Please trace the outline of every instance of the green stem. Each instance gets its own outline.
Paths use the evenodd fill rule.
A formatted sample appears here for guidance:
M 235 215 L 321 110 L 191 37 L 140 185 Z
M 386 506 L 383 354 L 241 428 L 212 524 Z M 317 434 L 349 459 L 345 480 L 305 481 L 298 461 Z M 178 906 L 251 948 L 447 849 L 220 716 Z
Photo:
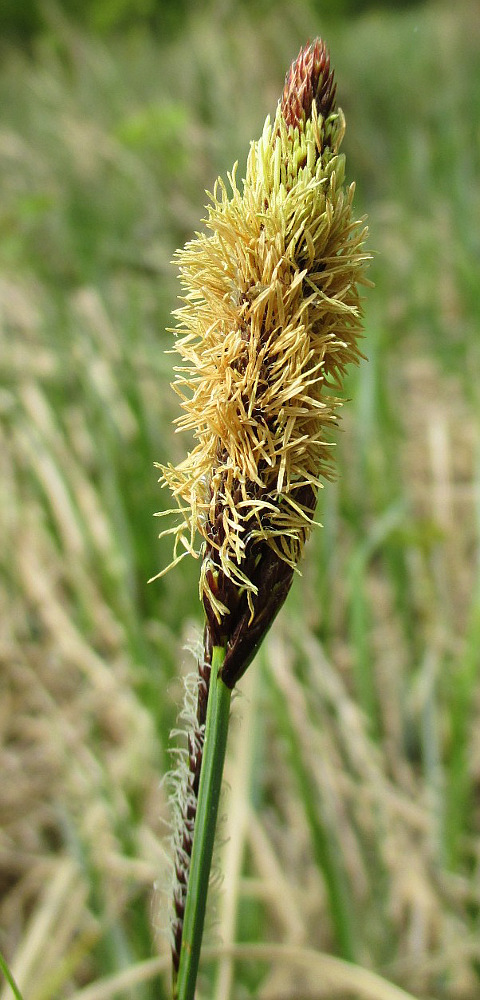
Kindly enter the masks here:
M 225 657 L 225 648 L 215 646 L 213 650 L 203 753 L 190 869 L 188 881 L 178 977 L 174 987 L 174 1000 L 194 1000 L 194 996 L 199 962 L 213 849 L 229 722 L 231 691 L 218 676 Z

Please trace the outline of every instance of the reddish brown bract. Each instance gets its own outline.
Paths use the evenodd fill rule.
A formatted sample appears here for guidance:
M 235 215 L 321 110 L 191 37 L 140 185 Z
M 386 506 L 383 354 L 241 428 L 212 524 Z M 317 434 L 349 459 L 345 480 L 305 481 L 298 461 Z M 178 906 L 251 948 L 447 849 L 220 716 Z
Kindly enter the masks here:
M 297 58 L 290 68 L 286 75 L 284 88 L 281 101 L 281 109 L 283 117 L 287 125 L 297 126 L 310 116 L 313 102 L 315 101 L 318 113 L 325 119 L 335 110 L 335 102 L 336 88 L 333 70 L 330 70 L 330 60 L 329 53 L 323 41 L 317 38 L 313 44 L 308 45 L 301 49 Z

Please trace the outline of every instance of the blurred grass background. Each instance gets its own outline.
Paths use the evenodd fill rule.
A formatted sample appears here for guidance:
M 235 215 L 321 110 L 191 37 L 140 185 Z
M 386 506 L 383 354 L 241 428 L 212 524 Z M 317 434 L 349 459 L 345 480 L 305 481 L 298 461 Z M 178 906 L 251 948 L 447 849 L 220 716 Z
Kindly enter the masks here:
M 387 979 L 418 999 L 478 1000 L 480 993 L 480 583 L 478 569 L 480 522 L 480 365 L 479 8 L 475 0 L 405 4 L 212 0 L 203 4 L 131 0 L 17 4 L 2 6 L 0 89 L 0 500 L 2 537 L 0 551 L 0 944 L 28 1000 L 169 997 L 168 942 L 164 934 L 166 792 L 159 780 L 169 766 L 169 736 L 183 698 L 181 678 L 194 667 L 184 647 L 201 628 L 197 564 L 183 564 L 156 584 L 145 583 L 170 559 L 168 540 L 159 542 L 154 512 L 167 505 L 152 463 L 181 458 L 188 442 L 174 435 L 170 323 L 178 289 L 171 255 L 198 227 L 207 188 L 239 158 L 241 175 L 249 144 L 277 104 L 285 71 L 304 42 L 320 33 L 329 44 L 346 122 L 347 173 L 357 181 L 357 210 L 369 215 L 375 289 L 366 295 L 366 364 L 351 373 L 337 450 L 341 477 L 321 494 L 320 520 L 287 604 L 237 698 L 227 766 L 228 792 L 219 865 L 226 870 L 209 939 L 227 947 L 216 962 L 205 963 L 199 996 L 218 1000 L 389 997 Z M 295 958 L 308 949 L 348 958 L 383 977 L 370 992 L 359 971 L 357 985 Z M 232 942 L 283 944 L 273 961 L 244 950 L 241 962 L 227 955 Z M 124 969 L 130 983 L 120 990 L 107 982 Z

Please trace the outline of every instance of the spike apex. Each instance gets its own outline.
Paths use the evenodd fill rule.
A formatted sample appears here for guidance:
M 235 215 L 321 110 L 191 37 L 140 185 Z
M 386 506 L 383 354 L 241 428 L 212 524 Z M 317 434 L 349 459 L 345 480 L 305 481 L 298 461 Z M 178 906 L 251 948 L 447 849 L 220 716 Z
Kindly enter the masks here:
M 313 102 L 315 102 L 317 112 L 325 120 L 335 111 L 335 102 L 336 88 L 333 70 L 330 70 L 330 58 L 328 50 L 324 42 L 318 38 L 314 42 L 301 49 L 297 58 L 292 64 L 286 75 L 284 89 L 281 101 L 282 114 L 287 126 L 298 126 L 311 116 Z

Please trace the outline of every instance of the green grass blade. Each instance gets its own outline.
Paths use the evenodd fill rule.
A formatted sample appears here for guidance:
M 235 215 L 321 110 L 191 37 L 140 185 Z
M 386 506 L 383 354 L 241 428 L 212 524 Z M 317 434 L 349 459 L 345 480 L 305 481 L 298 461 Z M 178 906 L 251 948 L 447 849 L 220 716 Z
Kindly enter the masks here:
M 340 955 L 348 961 L 355 961 L 358 953 L 351 897 L 345 872 L 339 853 L 337 844 L 322 814 L 321 804 L 318 803 L 318 790 L 306 765 L 300 740 L 291 718 L 287 701 L 270 668 L 266 669 L 271 694 L 278 723 L 286 741 L 291 769 L 294 775 L 310 832 L 313 850 L 318 868 L 322 871 L 329 899 L 331 919 Z
M 8 966 L 3 957 L 2 953 L 0 951 L 0 968 L 13 993 L 16 1000 L 23 1000 L 22 995 L 10 971 Z
M 473 710 L 479 675 L 480 623 L 480 588 L 477 583 L 477 592 L 474 596 L 470 622 L 466 636 L 464 652 L 454 669 L 450 690 L 451 751 L 447 771 L 447 785 L 445 801 L 445 839 L 446 865 L 454 871 L 461 863 L 462 854 L 461 845 L 466 832 L 471 828 L 474 792 L 469 757 L 471 753 L 471 731 L 474 717 Z
M 229 722 L 231 691 L 218 676 L 225 657 L 225 649 L 214 646 L 205 732 L 205 738 L 191 862 L 188 884 L 178 978 L 174 986 L 174 997 L 178 1000 L 193 1000 L 194 996 L 201 946 L 212 857 Z

